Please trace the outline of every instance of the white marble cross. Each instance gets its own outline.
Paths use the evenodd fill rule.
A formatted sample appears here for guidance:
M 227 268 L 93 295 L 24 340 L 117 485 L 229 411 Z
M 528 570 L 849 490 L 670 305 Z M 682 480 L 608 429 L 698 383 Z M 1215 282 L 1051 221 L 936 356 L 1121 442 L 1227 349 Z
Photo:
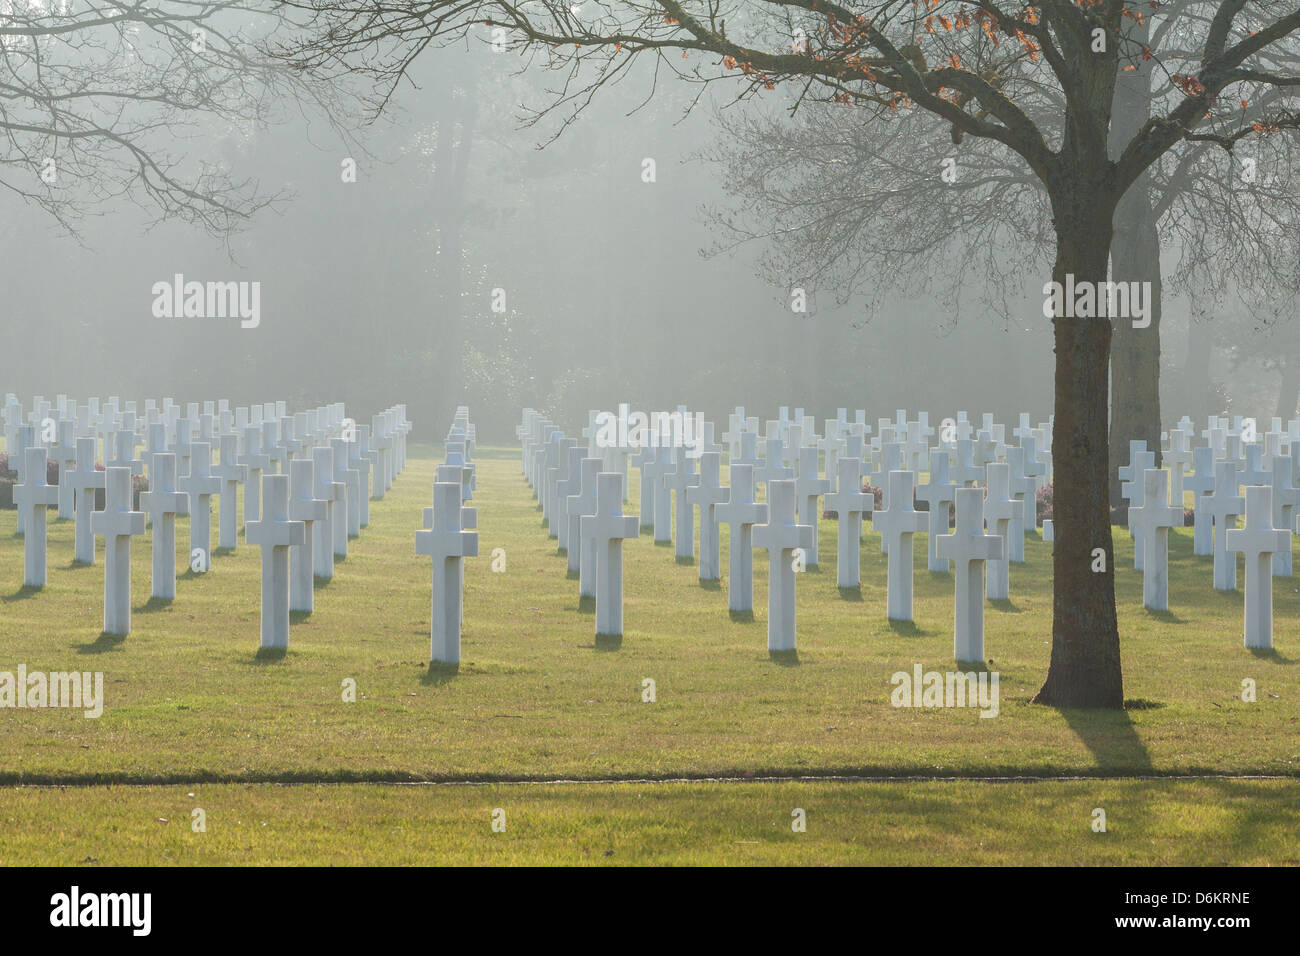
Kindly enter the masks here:
M 796 650 L 796 572 L 794 566 L 794 553 L 797 548 L 805 551 L 811 546 L 812 529 L 809 525 L 797 523 L 795 515 L 796 491 L 794 480 L 768 481 L 768 522 L 753 528 L 753 546 L 768 550 L 769 566 L 768 620 L 768 648 L 770 652 L 783 652 Z
M 1010 466 L 1005 463 L 991 463 L 986 466 L 986 500 L 984 508 L 984 516 L 990 531 L 1007 539 L 1016 504 L 1009 494 L 1010 478 Z M 1008 549 L 1004 548 L 1000 557 L 988 559 L 986 570 L 986 597 L 990 600 L 1009 600 L 1009 570 Z
M 221 480 L 219 503 L 218 548 L 235 550 L 238 540 L 238 518 L 237 503 L 239 487 L 247 478 L 247 467 L 238 463 L 238 435 L 231 433 L 220 435 L 220 446 L 219 463 L 212 473 Z
M 1163 456 L 1163 461 L 1170 471 L 1170 502 L 1181 512 L 1184 508 L 1184 481 L 1188 468 L 1193 462 L 1193 452 L 1188 441 L 1188 433 L 1179 428 L 1169 431 L 1169 448 Z
M 1007 543 L 1008 560 L 1012 563 L 1025 563 L 1024 539 L 1026 528 L 1024 519 L 1026 502 L 1032 498 L 1036 487 L 1036 480 L 1024 475 L 1025 449 L 1017 446 L 1007 446 L 1006 451 L 1006 461 L 1010 468 L 1010 494 L 1016 506 L 1008 532 Z
M 246 538 L 249 523 L 260 516 L 260 492 L 262 485 L 261 478 L 270 463 L 269 457 L 261 452 L 261 426 L 250 424 L 243 429 L 245 451 L 238 459 L 238 463 L 247 470 L 244 485 L 244 521 Z
M 318 578 L 329 580 L 334 576 L 335 553 L 334 522 L 345 520 L 346 496 L 345 485 L 333 480 L 333 450 L 328 447 L 318 447 L 312 449 L 312 460 L 314 464 L 314 496 L 327 502 L 325 518 L 319 521 L 313 535 L 313 574 Z
M 370 426 L 358 423 L 356 440 L 350 444 L 348 453 L 350 466 L 357 471 L 360 477 L 359 509 L 358 522 L 355 533 L 359 535 L 360 529 L 370 524 L 369 505 L 371 495 L 372 473 L 373 465 L 369 447 L 370 433 Z M 350 528 L 350 534 L 354 529 Z
M 144 534 L 144 513 L 132 510 L 132 488 L 131 469 L 123 467 L 109 467 L 105 474 L 106 490 L 105 509 L 92 515 L 92 533 L 105 537 L 104 633 L 123 637 L 131 632 L 131 594 L 130 537 Z
M 734 464 L 729 467 L 730 485 L 726 502 L 715 506 L 715 514 L 719 522 L 729 526 L 729 561 L 728 598 L 729 610 L 733 612 L 753 611 L 752 527 L 767 521 L 768 505 L 755 503 L 755 489 L 754 468 L 753 464 Z
M 433 488 L 434 503 L 432 528 L 416 532 L 416 553 L 430 556 L 432 561 L 431 662 L 458 666 L 461 658 L 462 580 L 461 566 L 464 558 L 478 556 L 478 533 L 462 528 L 462 488 L 460 482 L 435 482 Z
M 1241 552 L 1245 557 L 1244 646 L 1253 649 L 1269 649 L 1273 647 L 1272 578 L 1270 567 L 1273 554 L 1291 547 L 1291 528 L 1277 529 L 1272 524 L 1272 488 L 1264 486 L 1248 486 L 1246 490 L 1246 527 L 1227 531 L 1226 547 L 1234 553 Z
M 591 552 L 594 556 L 596 608 L 595 633 L 599 636 L 621 636 L 623 632 L 623 579 L 622 540 L 638 536 L 637 517 L 622 515 L 623 479 L 620 473 L 597 473 L 596 514 L 581 516 L 580 533 L 584 543 L 590 542 Z
M 953 562 L 955 586 L 954 599 L 954 659 L 959 662 L 984 661 L 984 581 L 986 561 L 1004 559 L 1005 539 L 998 535 L 985 533 L 983 490 L 976 488 L 956 490 L 955 501 L 956 521 L 953 533 L 939 534 L 937 550 L 940 557 Z
M 289 558 L 290 547 L 304 543 L 305 530 L 302 522 L 289 519 L 290 477 L 285 475 L 264 475 L 263 480 L 264 507 L 260 517 L 246 526 L 246 541 L 260 547 L 262 555 L 261 594 L 260 649 L 282 651 L 289 647 L 289 621 L 290 599 Z
M 845 457 L 837 462 L 837 478 L 838 490 L 826 496 L 825 503 L 828 510 L 837 512 L 837 586 L 842 589 L 860 588 L 860 552 L 863 515 L 871 516 L 874 508 L 874 495 L 861 490 L 861 460 L 853 457 Z
M 332 438 L 330 444 L 333 455 L 333 473 L 334 483 L 342 486 L 342 495 L 336 505 L 336 519 L 332 523 L 333 546 L 336 557 L 346 558 L 348 553 L 349 526 L 355 522 L 359 525 L 359 508 L 360 476 L 356 470 L 348 467 L 348 441 L 338 438 Z
M 928 519 L 925 514 L 915 511 L 913 502 L 914 472 L 896 470 L 889 473 L 889 505 L 873 515 L 873 525 L 888 542 L 887 585 L 887 615 L 890 620 L 913 621 L 913 534 L 926 531 Z
M 949 569 L 947 559 L 939 555 L 937 549 L 938 536 L 948 534 L 949 524 L 949 505 L 954 502 L 954 493 L 957 489 L 956 484 L 949 480 L 949 454 L 945 451 L 935 451 L 930 454 L 928 481 L 916 490 L 916 499 L 928 502 L 928 569 L 933 572 L 945 572 Z M 981 514 L 984 507 L 981 502 Z
M 717 506 L 728 500 L 729 492 L 720 486 L 720 454 L 716 452 L 705 452 L 700 458 L 698 483 L 686 491 L 686 498 L 689 506 L 698 507 L 700 512 L 700 553 L 698 575 L 700 581 L 716 581 L 720 579 L 720 539 Z
M 105 488 L 105 474 L 96 469 L 96 439 L 92 437 L 77 438 L 77 468 L 67 474 L 67 480 L 74 493 L 75 505 L 74 546 L 74 561 L 84 564 L 93 564 L 95 553 L 94 537 L 91 531 L 91 516 L 95 510 L 95 490 Z M 61 486 L 65 476 L 61 473 L 60 478 Z
M 557 526 L 558 549 L 567 553 L 569 570 L 580 571 L 580 554 L 574 554 L 570 548 L 570 542 L 574 535 L 574 529 L 571 523 L 571 498 L 580 495 L 582 486 L 582 462 L 588 457 L 585 448 L 575 445 L 567 449 L 568 460 L 565 470 L 565 477 L 559 480 L 557 484 L 558 499 L 555 515 L 555 522 Z M 599 464 L 600 459 L 592 456 L 592 460 Z
M 1142 499 L 1144 492 L 1144 475 L 1146 470 L 1154 468 L 1155 458 L 1154 453 L 1145 451 L 1145 441 L 1130 441 L 1130 466 L 1118 469 L 1121 482 L 1121 494 L 1131 510 Z M 1140 529 L 1135 528 L 1129 521 L 1128 529 L 1134 544 L 1134 569 L 1141 571 L 1144 567 L 1143 563 L 1145 551 Z
M 57 462 L 59 471 L 58 500 L 58 516 L 61 520 L 74 518 L 73 490 L 70 482 L 66 481 L 65 477 L 77 465 L 76 422 L 69 420 L 60 420 L 57 425 L 57 442 L 50 450 L 51 457 Z
M 290 461 L 290 492 L 288 516 L 290 520 L 301 522 L 304 528 L 303 540 L 290 548 L 290 584 L 289 611 L 314 612 L 314 527 L 316 522 L 323 521 L 327 514 L 328 502 L 315 496 L 314 460 L 307 458 Z
M 665 487 L 675 492 L 674 508 L 675 516 L 674 525 L 675 557 L 685 559 L 694 559 L 694 512 L 687 496 L 687 490 L 699 484 L 699 476 L 696 472 L 696 460 L 688 454 L 688 450 L 683 444 L 676 448 L 674 470 L 664 476 Z
M 47 508 L 58 506 L 59 488 L 47 484 L 47 452 L 44 447 L 36 446 L 24 449 L 25 463 L 23 483 L 13 487 L 14 500 L 23 515 L 25 528 L 24 555 L 25 560 L 24 587 L 44 587 L 47 580 L 47 542 L 46 538 Z
M 798 523 L 812 527 L 811 541 L 805 556 L 806 566 L 815 566 L 819 565 L 818 544 L 818 531 L 822 510 L 819 503 L 821 497 L 830 491 L 831 482 L 819 475 L 819 453 L 817 447 L 801 447 L 798 452 L 799 469 L 795 484 Z
M 1168 505 L 1168 473 L 1162 469 L 1149 468 L 1144 471 L 1142 505 L 1129 509 L 1129 527 L 1135 531 L 1135 541 L 1140 540 L 1144 553 L 1142 564 L 1143 577 L 1143 603 L 1146 608 L 1158 611 L 1168 611 L 1168 534 L 1170 528 L 1181 525 L 1183 512 Z
M 1294 458 L 1290 455 L 1284 455 L 1279 452 L 1273 455 L 1270 474 L 1271 478 L 1273 521 L 1275 527 L 1290 529 L 1296 526 L 1296 508 L 1300 501 L 1300 492 L 1293 486 L 1294 470 Z M 1286 546 L 1275 553 L 1272 559 L 1272 572 L 1274 577 L 1291 577 L 1293 573 L 1293 555 L 1291 539 L 1288 535 Z
M 576 491 L 566 499 L 568 546 L 568 569 L 579 574 L 579 598 L 596 597 L 596 562 L 591 539 L 582 539 L 582 518 L 596 514 L 598 490 L 602 461 L 598 458 L 582 458 L 578 466 L 578 476 L 574 483 Z
M 189 509 L 190 551 L 192 558 L 196 549 L 202 551 L 202 560 L 205 567 L 210 566 L 211 552 L 210 524 L 211 514 L 211 496 L 220 492 L 222 480 L 211 473 L 211 462 L 210 445 L 205 442 L 196 442 L 191 445 L 191 459 L 190 472 L 177 481 L 177 487 L 189 495 Z
M 1237 494 L 1239 475 L 1234 461 L 1226 460 L 1215 463 L 1215 490 L 1209 497 L 1208 508 L 1214 522 L 1214 586 L 1216 590 L 1233 591 L 1237 589 L 1236 558 L 1227 551 L 1227 531 L 1235 526 L 1237 517 L 1244 512 L 1244 499 Z
M 1213 554 L 1213 519 L 1210 508 L 1210 497 L 1215 487 L 1214 464 L 1214 451 L 1212 447 L 1203 447 L 1194 449 L 1195 474 L 1184 479 L 1185 488 L 1193 493 L 1194 515 L 1193 555 L 1206 556 Z
M 177 459 L 174 453 L 155 453 L 152 467 L 153 475 L 149 490 L 141 494 L 141 507 L 150 515 L 152 530 L 152 597 L 168 600 L 176 597 L 176 565 L 175 522 L 176 516 L 189 514 L 189 495 L 177 491 L 176 480 Z
M 631 464 L 639 468 L 639 525 L 641 529 L 651 528 L 653 522 L 655 481 L 654 476 L 654 465 L 657 449 L 643 444 L 631 459 Z
M 671 487 L 666 480 L 676 471 L 671 456 L 671 450 L 667 447 L 661 446 L 657 448 L 654 460 L 643 469 L 643 473 L 654 481 L 652 514 L 653 540 L 657 545 L 671 543 L 672 533 Z
M 756 481 L 763 482 L 765 487 L 771 482 L 779 480 L 789 480 L 794 478 L 794 469 L 783 465 L 784 457 L 783 445 L 780 437 L 768 437 L 765 441 L 766 458 L 761 466 L 755 469 L 754 476 Z

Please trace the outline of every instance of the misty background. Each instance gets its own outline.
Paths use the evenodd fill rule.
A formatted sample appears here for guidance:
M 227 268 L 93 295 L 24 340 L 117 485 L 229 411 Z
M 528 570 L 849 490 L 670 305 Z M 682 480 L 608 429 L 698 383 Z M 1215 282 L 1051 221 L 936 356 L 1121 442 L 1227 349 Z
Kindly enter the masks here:
M 810 288 L 807 314 L 791 311 L 791 289 L 800 279 L 773 275 L 762 241 L 719 252 L 718 212 L 734 205 L 726 168 L 710 156 L 726 135 L 716 112 L 767 108 L 718 98 L 681 83 L 652 83 L 644 71 L 608 88 L 558 138 L 555 118 L 522 127 L 523 106 L 539 104 L 554 78 L 517 74 L 517 64 L 484 48 L 444 52 L 418 62 L 391 115 L 357 132 L 351 144 L 323 119 L 286 104 L 281 123 L 265 129 L 240 129 L 200 116 L 206 135 L 182 145 L 186 153 L 283 196 L 227 241 L 127 204 L 79 222 L 75 237 L 13 194 L 0 194 L 0 392 L 71 396 L 172 397 L 181 402 L 227 397 L 237 404 L 284 398 L 296 409 L 341 400 L 358 420 L 403 401 L 420 440 L 438 440 L 457 404 L 469 404 L 482 442 L 510 442 L 523 405 L 537 407 L 568 428 L 584 425 L 587 409 L 614 409 L 620 400 L 647 411 L 687 405 L 720 423 L 735 404 L 766 420 L 784 403 L 825 419 L 839 407 L 867 409 L 869 422 L 903 407 L 940 419 L 960 409 L 1013 422 L 1021 410 L 1045 421 L 1052 409 L 1052 328 L 1040 309 L 1048 269 L 1028 265 L 1009 309 L 989 306 L 980 275 L 962 276 L 959 300 L 942 302 L 902 283 L 878 301 Z M 1266 327 L 1240 303 L 1193 301 L 1166 293 L 1162 326 L 1162 407 L 1166 425 L 1189 413 L 1200 426 L 1207 414 L 1294 415 L 1295 332 Z M 237 319 L 154 318 L 152 285 L 181 273 L 186 280 L 261 283 L 261 325 L 244 330 Z M 918 257 L 916 275 L 945 270 L 945 262 Z M 356 182 L 342 181 L 348 158 L 356 161 Z M 655 182 L 643 182 L 644 160 L 654 160 Z

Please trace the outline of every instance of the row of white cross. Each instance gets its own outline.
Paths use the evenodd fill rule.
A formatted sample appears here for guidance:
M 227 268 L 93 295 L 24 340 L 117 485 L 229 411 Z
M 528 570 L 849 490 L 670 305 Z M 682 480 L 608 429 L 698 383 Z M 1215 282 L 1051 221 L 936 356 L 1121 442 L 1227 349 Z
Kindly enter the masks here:
M 463 504 L 472 499 L 476 481 L 476 466 L 472 460 L 477 437 L 466 407 L 460 406 L 444 443 L 445 460 L 436 470 L 432 507 L 423 509 L 423 529 L 415 532 L 415 553 L 432 558 L 431 639 L 430 659 L 432 664 L 458 665 L 461 659 L 461 635 L 463 618 L 464 558 L 478 556 L 477 509 Z
M 1009 599 L 1009 565 L 1024 562 L 1024 532 L 1035 526 L 1037 480 L 1051 477 L 1051 422 L 1034 429 L 1022 413 L 1015 447 L 1003 443 L 1003 429 L 987 415 L 974 439 L 964 413 L 946 422 L 950 447 L 930 448 L 927 416 L 880 421 L 881 441 L 873 448 L 863 444 L 864 412 L 848 423 L 844 410 L 825 423 L 829 441 L 783 415 L 767 423 L 766 458 L 757 459 L 757 420 L 737 408 L 725 437 L 733 450 L 730 488 L 720 487 L 721 448 L 712 442 L 712 423 L 702 422 L 694 445 L 672 444 L 673 435 L 640 435 L 615 448 L 600 444 L 600 414 L 590 412 L 586 451 L 533 409 L 526 409 L 517 433 L 523 445 L 523 471 L 543 506 L 543 519 L 568 552 L 569 568 L 580 570 L 580 594 L 601 599 L 601 587 L 586 574 L 586 552 L 573 524 L 588 512 L 595 475 L 632 464 L 641 467 L 641 528 L 651 528 L 656 542 L 675 542 L 678 557 L 694 558 L 694 513 L 700 511 L 699 580 L 719 579 L 719 523 L 730 525 L 729 604 L 732 611 L 752 611 L 752 547 L 769 550 L 769 649 L 794 649 L 794 569 L 818 563 L 817 520 L 821 515 L 818 498 L 838 517 L 838 586 L 851 589 L 860 586 L 859 547 L 863 519 L 871 520 L 888 557 L 887 613 L 890 620 L 913 620 L 912 534 L 928 531 L 930 570 L 944 572 L 955 565 L 955 657 L 961 661 L 980 660 L 983 652 L 983 599 Z M 1271 590 L 1266 599 L 1255 595 L 1247 601 L 1245 637 L 1248 647 L 1271 645 Z M 1247 550 L 1257 565 L 1259 549 L 1283 545 L 1262 517 L 1242 532 L 1224 534 L 1224 546 Z M 1290 485 L 1289 444 L 1276 422 L 1266 441 L 1274 486 Z M 882 510 L 875 511 L 874 494 L 861 490 L 862 466 L 869 462 L 881 487 Z M 1168 529 L 1172 513 L 1134 508 L 1135 522 Z M 928 467 L 928 482 L 915 489 L 916 471 L 896 464 Z M 1221 455 L 1233 452 L 1233 431 L 1225 425 Z M 766 482 L 768 504 L 756 503 L 756 481 Z M 1249 483 L 1254 456 L 1247 444 L 1243 477 Z M 1277 507 L 1267 496 L 1255 494 L 1259 511 Z M 955 504 L 957 526 L 949 532 L 948 504 Z M 929 504 L 928 514 L 915 511 L 912 496 Z M 1152 573 L 1147 583 L 1158 592 L 1161 573 Z M 1149 476 L 1155 495 L 1164 472 Z M 1044 521 L 1044 540 L 1052 540 L 1053 524 Z M 1157 531 L 1151 537 L 1157 548 L 1167 540 Z M 688 419 L 686 408 L 678 406 L 676 422 Z M 827 458 L 826 478 L 819 473 L 821 455 Z M 1288 529 L 1295 523 L 1287 509 Z
M 1192 492 L 1194 505 L 1193 554 L 1213 557 L 1213 587 L 1226 593 L 1237 589 L 1237 552 L 1245 557 L 1244 642 L 1248 648 L 1272 648 L 1272 579 L 1293 577 L 1293 533 L 1297 530 L 1300 490 L 1295 487 L 1294 450 L 1300 447 L 1300 420 L 1293 420 L 1285 430 L 1277 417 L 1261 442 L 1244 440 L 1246 418 L 1232 424 L 1212 416 L 1198 447 L 1189 418 L 1167 433 L 1162 468 L 1155 468 L 1155 456 L 1142 441 L 1130 441 L 1130 463 L 1118 471 L 1125 499 L 1129 502 L 1128 527 L 1134 541 L 1134 568 L 1143 572 L 1143 605 L 1154 610 L 1169 610 L 1168 529 L 1184 525 L 1184 492 Z M 1247 520 L 1244 528 L 1235 527 L 1243 514 Z
M 211 497 L 220 495 L 219 549 L 237 548 L 237 494 L 242 484 L 246 541 L 263 548 L 261 647 L 280 650 L 288 646 L 289 611 L 313 611 L 315 578 L 332 578 L 335 556 L 346 557 L 349 539 L 369 523 L 369 500 L 382 498 L 405 463 L 406 437 L 411 427 L 400 404 L 374 417 L 370 426 L 353 426 L 340 403 L 287 417 L 282 402 L 231 410 L 224 401 L 190 405 L 193 419 L 172 413 L 180 408 L 166 399 L 161 409 L 151 401 L 146 407 L 152 452 L 136 459 L 137 433 L 133 401 L 119 413 L 117 400 L 87 402 L 75 419 L 48 419 L 52 409 L 39 396 L 33 404 L 33 424 L 21 424 L 21 405 L 13 395 L 6 399 L 7 448 L 21 454 L 20 484 L 15 487 L 19 533 L 24 537 L 25 587 L 40 588 L 46 584 L 46 510 L 60 505 L 66 488 L 75 523 L 75 559 L 82 564 L 95 562 L 94 535 L 105 537 L 104 632 L 115 635 L 130 634 L 130 539 L 152 525 L 152 597 L 169 601 L 176 597 L 175 517 L 189 515 L 191 569 L 205 573 L 210 565 Z M 58 486 L 47 485 L 48 447 L 37 439 L 37 428 L 71 442 L 75 452 L 68 458 L 62 439 L 55 447 L 61 464 Z M 142 511 L 134 510 L 133 478 L 148 465 L 149 489 L 138 496 Z M 97 445 L 113 450 L 103 471 L 97 469 Z M 220 438 L 220 462 L 213 468 L 211 440 Z M 94 511 L 95 490 L 104 489 L 105 509 Z M 233 423 L 264 417 L 236 431 Z M 84 429 L 91 435 L 66 434 Z

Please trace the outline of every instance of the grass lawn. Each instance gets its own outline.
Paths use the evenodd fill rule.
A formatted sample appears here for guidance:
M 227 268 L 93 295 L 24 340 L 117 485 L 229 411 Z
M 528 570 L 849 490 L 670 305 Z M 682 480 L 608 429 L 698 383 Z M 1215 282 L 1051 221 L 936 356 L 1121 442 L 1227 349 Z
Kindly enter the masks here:
M 49 585 L 38 593 L 22 587 L 22 547 L 12 510 L 0 515 L 0 669 L 104 671 L 106 708 L 98 721 L 60 710 L 0 711 L 0 783 L 157 784 L 149 789 L 0 790 L 6 856 L 33 861 L 24 827 L 57 832 L 60 860 L 75 862 L 78 827 L 112 825 L 87 855 L 105 862 L 193 862 L 255 859 L 344 862 L 329 833 L 371 827 L 377 860 L 585 861 L 571 845 L 589 823 L 594 856 L 618 833 L 614 861 L 925 862 L 933 851 L 974 863 L 981 838 L 1008 862 L 1295 862 L 1300 754 L 1300 580 L 1275 584 L 1276 653 L 1255 654 L 1242 647 L 1242 596 L 1212 590 L 1210 559 L 1191 556 L 1190 528 L 1171 535 L 1170 614 L 1145 612 L 1128 532 L 1116 529 L 1119 599 L 1127 713 L 1059 712 L 1027 703 L 1046 673 L 1050 635 L 1050 544 L 1027 540 L 1027 564 L 1011 566 L 1011 601 L 986 606 L 987 667 L 1000 673 L 1001 714 L 985 720 L 974 709 L 894 709 L 888 700 L 894 671 L 952 669 L 952 576 L 925 570 L 926 536 L 915 536 L 916 626 L 890 625 L 884 611 L 885 561 L 869 526 L 863 538 L 861 593 L 835 587 L 835 521 L 820 524 L 821 565 L 800 576 L 798 659 L 772 660 L 766 650 L 766 560 L 755 552 L 755 618 L 732 620 L 723 585 L 700 586 L 696 569 L 644 536 L 625 547 L 625 638 L 617 650 L 595 645 L 593 607 L 583 606 L 521 474 L 518 450 L 482 448 L 478 454 L 479 558 L 466 562 L 463 664 L 456 675 L 429 672 L 430 562 L 413 551 L 436 461 L 416 450 L 329 584 L 317 587 L 315 614 L 292 623 L 290 652 L 282 660 L 258 660 L 260 552 L 249 545 L 216 557 L 208 574 L 182 573 L 174 603 L 150 603 L 150 535 L 133 541 L 133 634 L 123 639 L 102 636 L 103 540 L 94 566 L 72 565 L 72 521 L 50 522 Z M 900 776 L 1267 774 L 1298 778 L 1282 782 L 1179 782 L 660 784 L 540 788 L 403 788 L 320 784 L 363 781 L 512 780 L 834 774 Z M 282 818 L 275 837 L 211 826 L 199 850 L 175 801 L 197 786 L 246 821 Z M 466 819 L 487 832 L 392 835 L 409 813 L 434 821 Z M 1091 834 L 1086 816 L 1105 796 L 1131 812 L 1107 834 Z M 898 838 L 873 844 L 862 825 L 887 809 L 898 814 Z M 507 834 L 491 834 L 483 814 L 491 803 L 520 808 Z M 809 833 L 789 833 L 789 804 L 809 808 Z M 178 520 L 178 568 L 188 568 L 187 519 Z M 752 846 L 735 834 L 765 829 L 770 818 L 778 831 Z M 642 679 L 655 680 L 657 702 L 641 703 Z M 1257 702 L 1240 701 L 1245 677 L 1257 682 Z M 358 700 L 344 704 L 340 685 L 355 679 Z M 934 819 L 903 810 L 932 800 Z M 505 549 L 505 572 L 491 571 L 495 548 Z M 814 820 L 849 819 L 864 819 L 818 830 Z M 169 818 L 154 831 L 127 822 Z

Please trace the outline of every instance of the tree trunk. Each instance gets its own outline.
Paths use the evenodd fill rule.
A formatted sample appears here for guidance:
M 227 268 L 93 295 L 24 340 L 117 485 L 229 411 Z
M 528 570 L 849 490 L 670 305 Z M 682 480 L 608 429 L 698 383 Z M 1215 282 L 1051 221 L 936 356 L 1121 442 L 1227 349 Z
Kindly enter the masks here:
M 1123 505 L 1118 467 L 1129 463 L 1129 440 L 1145 440 L 1160 467 L 1160 311 L 1161 292 L 1160 245 L 1150 177 L 1143 173 L 1120 200 L 1114 218 L 1114 236 L 1111 251 L 1111 278 L 1117 282 L 1150 282 L 1150 327 L 1134 329 L 1131 320 L 1113 319 L 1113 339 L 1111 347 L 1111 401 L 1109 501 L 1112 506 Z M 1151 117 L 1153 60 L 1139 60 L 1115 87 L 1110 128 L 1110 152 L 1115 156 L 1138 132 Z M 1150 20 L 1134 24 L 1128 34 L 1131 43 L 1145 45 L 1150 42 Z
M 1123 503 L 1118 474 L 1118 467 L 1129 463 L 1129 440 L 1144 440 L 1156 457 L 1156 467 L 1161 467 L 1160 348 L 1161 287 L 1160 246 L 1156 220 L 1144 179 L 1134 185 L 1120 202 L 1115 219 L 1115 234 L 1111 251 L 1111 279 L 1116 282 L 1150 282 L 1150 326 L 1145 328 L 1134 328 L 1131 319 L 1118 318 L 1113 321 L 1113 338 L 1111 346 L 1111 399 L 1109 503 L 1117 507 Z
M 1123 708 L 1123 688 L 1114 593 L 1114 564 L 1108 498 L 1108 374 L 1112 327 L 1108 318 L 1057 318 L 1053 319 L 1055 343 L 1054 508 L 1056 531 L 1053 552 L 1053 640 L 1048 675 L 1034 702 L 1062 708 Z M 1069 200 L 1054 198 L 1057 253 L 1052 278 L 1064 288 L 1071 274 L 1076 282 L 1105 282 L 1111 238 L 1113 205 L 1104 201 L 1102 188 L 1091 189 L 1077 177 L 1074 183 L 1058 187 L 1057 198 L 1068 189 Z M 1104 569 L 1093 571 L 1098 549 L 1105 558 Z
M 1297 405 L 1300 401 L 1300 365 L 1292 361 L 1286 361 L 1281 370 L 1281 378 L 1276 416 L 1282 419 L 1284 429 L 1290 420 L 1296 416 Z

